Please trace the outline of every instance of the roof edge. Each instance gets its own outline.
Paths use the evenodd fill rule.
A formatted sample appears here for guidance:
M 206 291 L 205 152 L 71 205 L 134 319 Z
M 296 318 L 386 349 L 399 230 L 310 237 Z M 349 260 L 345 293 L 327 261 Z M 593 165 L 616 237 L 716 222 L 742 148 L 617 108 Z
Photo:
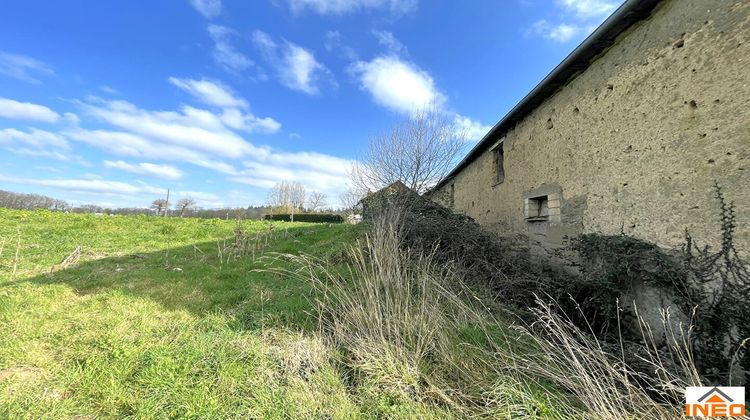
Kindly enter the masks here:
M 614 44 L 618 36 L 633 25 L 651 15 L 652 11 L 661 0 L 627 0 L 561 62 L 497 123 L 492 127 L 458 164 L 455 168 L 430 190 L 428 194 L 441 187 L 488 148 L 493 141 L 499 140 L 501 134 L 505 133 L 559 89 L 588 67 L 599 55 Z

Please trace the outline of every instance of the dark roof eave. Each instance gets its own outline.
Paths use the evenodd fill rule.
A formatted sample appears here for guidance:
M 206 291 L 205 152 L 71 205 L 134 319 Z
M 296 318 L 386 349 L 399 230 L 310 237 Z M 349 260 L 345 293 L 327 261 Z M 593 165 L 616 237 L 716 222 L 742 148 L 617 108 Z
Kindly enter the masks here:
M 662 0 L 626 0 L 623 4 L 540 82 L 478 142 L 449 174 L 433 187 L 432 192 L 446 183 L 465 167 L 475 159 L 512 127 L 573 78 L 588 67 L 594 59 L 614 43 L 617 37 L 635 23 L 640 21 L 649 16 L 652 10 Z

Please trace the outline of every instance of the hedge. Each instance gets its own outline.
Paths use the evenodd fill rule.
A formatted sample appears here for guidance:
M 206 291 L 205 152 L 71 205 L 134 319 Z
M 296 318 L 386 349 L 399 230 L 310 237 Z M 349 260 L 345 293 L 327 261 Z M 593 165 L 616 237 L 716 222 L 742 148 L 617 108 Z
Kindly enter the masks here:
M 324 213 L 302 213 L 298 214 L 294 214 L 294 221 L 297 222 L 324 223 L 342 223 L 345 221 L 343 216 L 338 214 Z M 264 216 L 264 220 L 287 221 L 291 221 L 291 214 L 268 214 Z

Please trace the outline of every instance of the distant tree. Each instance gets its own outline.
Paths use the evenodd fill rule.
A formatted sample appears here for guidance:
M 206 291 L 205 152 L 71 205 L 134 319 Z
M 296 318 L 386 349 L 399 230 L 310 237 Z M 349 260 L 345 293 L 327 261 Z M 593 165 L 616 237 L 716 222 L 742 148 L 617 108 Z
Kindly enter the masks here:
M 309 194 L 308 200 L 308 211 L 313 212 L 321 210 L 327 206 L 327 197 L 325 193 L 314 191 Z
M 160 198 L 161 199 L 157 199 L 152 202 L 150 208 L 155 211 L 156 215 L 165 215 L 167 210 L 167 207 L 168 203 L 166 199 Z
M 287 212 L 291 214 L 293 219 L 293 215 L 304 208 L 306 192 L 304 185 L 298 182 L 292 182 L 282 181 L 270 189 L 267 198 L 267 204 L 276 211 Z
M 179 211 L 180 217 L 184 217 L 195 205 L 195 200 L 189 197 L 186 197 L 179 200 L 176 205 L 176 209 Z
M 291 212 L 293 221 L 293 216 L 296 211 L 300 211 L 304 208 L 305 204 L 306 190 L 303 184 L 296 182 L 292 182 L 288 184 L 290 201 L 289 205 Z
M 366 196 L 366 193 L 359 190 L 355 188 L 350 188 L 339 195 L 339 200 L 345 212 L 353 212 L 360 200 Z
M 66 210 L 71 206 L 65 201 L 41 195 L 20 193 L 0 190 L 0 207 L 3 207 L 13 209 L 23 209 L 27 210 L 42 209 L 46 209 L 56 211 L 62 211 Z
M 448 115 L 434 108 L 428 107 L 395 126 L 390 131 L 371 137 L 367 149 L 353 168 L 352 177 L 356 188 L 361 191 L 378 190 L 399 180 L 413 190 L 421 194 L 443 179 L 452 168 L 466 147 L 467 131 L 459 126 Z

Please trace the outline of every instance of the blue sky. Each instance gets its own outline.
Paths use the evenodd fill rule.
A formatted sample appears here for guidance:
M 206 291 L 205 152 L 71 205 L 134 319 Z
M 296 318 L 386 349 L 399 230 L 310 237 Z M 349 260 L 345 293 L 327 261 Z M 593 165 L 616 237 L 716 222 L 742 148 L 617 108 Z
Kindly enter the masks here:
M 28 0 L 4 3 L 0 19 L 0 189 L 44 194 L 79 204 L 91 203 L 109 206 L 146 206 L 170 187 L 176 197 L 192 196 L 203 207 L 262 205 L 269 187 L 282 180 L 303 182 L 307 189 L 326 193 L 332 206 L 347 183 L 348 168 L 371 135 L 384 130 L 429 102 L 470 133 L 469 147 L 476 141 L 618 6 L 620 0 L 474 0 L 465 2 L 413 0 L 187 0 L 119 2 Z

